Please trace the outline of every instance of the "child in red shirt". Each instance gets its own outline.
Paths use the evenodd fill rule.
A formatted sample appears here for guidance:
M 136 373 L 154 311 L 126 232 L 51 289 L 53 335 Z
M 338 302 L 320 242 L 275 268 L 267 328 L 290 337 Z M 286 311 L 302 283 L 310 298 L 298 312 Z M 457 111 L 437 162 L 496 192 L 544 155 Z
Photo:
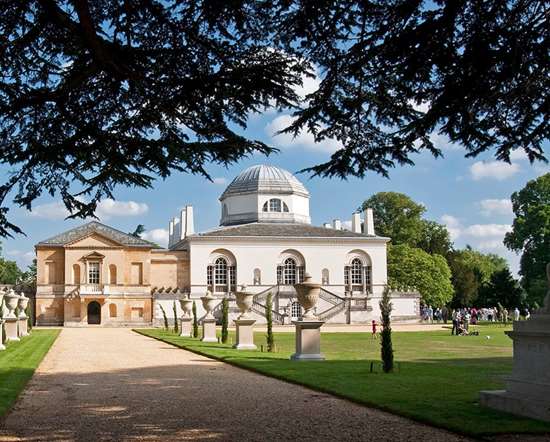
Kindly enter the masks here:
M 372 320 L 372 337 L 373 339 L 376 338 L 377 330 L 377 324 L 375 320 Z

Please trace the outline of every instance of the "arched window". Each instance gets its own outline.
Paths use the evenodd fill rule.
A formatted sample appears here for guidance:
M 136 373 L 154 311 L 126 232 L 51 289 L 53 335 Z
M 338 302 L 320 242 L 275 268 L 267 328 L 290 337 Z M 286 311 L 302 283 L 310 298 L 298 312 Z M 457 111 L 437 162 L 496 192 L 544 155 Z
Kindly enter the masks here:
M 296 301 L 291 304 L 291 314 L 292 318 L 298 319 L 299 318 L 302 316 L 302 309 L 301 305 L 297 302 Z
M 269 211 L 268 202 L 269 201 L 266 201 L 263 206 L 263 212 L 267 212 Z
M 281 206 L 282 208 L 281 200 L 279 199 L 270 199 L 269 204 L 269 211 L 272 212 L 280 212 L 282 211 Z
M 109 284 L 113 284 L 111 285 L 117 284 L 117 269 L 116 265 L 112 264 L 110 265 L 109 266 Z
M 363 285 L 363 266 L 361 260 L 358 258 L 354 258 L 351 263 L 351 284 L 354 285 Z
M 253 272 L 253 281 L 254 285 L 261 285 L 261 271 L 259 268 L 255 268 Z
M 288 258 L 284 261 L 283 272 L 283 283 L 286 285 L 293 285 L 297 283 L 297 267 L 296 262 L 294 258 Z
M 325 269 L 322 270 L 322 285 L 329 285 L 329 270 L 325 268 Z
M 73 267 L 73 284 L 75 285 L 79 285 L 81 281 L 80 265 L 78 264 L 74 264 Z
M 283 212 L 289 212 L 289 210 L 287 205 L 284 201 L 282 204 L 283 204 Z
M 228 268 L 226 258 L 220 257 L 216 259 L 214 267 L 214 284 L 217 286 L 227 286 L 228 280 Z

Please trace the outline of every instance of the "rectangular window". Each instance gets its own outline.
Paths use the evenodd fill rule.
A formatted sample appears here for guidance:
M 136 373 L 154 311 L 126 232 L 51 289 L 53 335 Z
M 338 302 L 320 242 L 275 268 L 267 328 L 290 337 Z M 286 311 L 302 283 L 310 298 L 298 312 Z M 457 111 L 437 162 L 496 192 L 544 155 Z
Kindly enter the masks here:
M 236 285 L 236 270 L 235 266 L 230 266 L 228 267 L 229 273 L 229 283 L 231 288 L 234 289 Z
M 98 262 L 89 262 L 88 265 L 88 283 L 91 284 L 99 284 L 100 280 L 100 263 Z
M 372 276 L 371 275 L 372 271 L 371 266 L 366 266 L 365 269 L 365 281 L 367 289 L 368 292 L 372 292 L 371 283 Z
M 213 282 L 213 268 L 212 266 L 208 266 L 207 269 L 207 285 L 212 286 Z

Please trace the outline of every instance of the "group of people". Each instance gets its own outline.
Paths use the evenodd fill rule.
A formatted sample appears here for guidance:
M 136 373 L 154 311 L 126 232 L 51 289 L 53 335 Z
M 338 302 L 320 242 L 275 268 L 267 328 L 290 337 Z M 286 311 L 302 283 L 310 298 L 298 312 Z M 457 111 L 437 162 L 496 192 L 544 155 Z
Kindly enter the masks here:
M 492 307 L 488 307 L 478 308 L 472 307 L 456 309 L 450 309 L 445 306 L 433 309 L 431 305 L 423 305 L 420 309 L 421 320 L 425 322 L 434 323 L 447 323 L 450 319 L 453 325 L 451 334 L 456 335 L 465 335 L 472 334 L 468 326 L 477 324 L 478 321 L 501 322 L 505 324 L 511 319 L 515 321 L 520 320 L 521 315 L 520 311 L 517 307 L 510 313 L 506 308 Z M 527 307 L 524 312 L 525 319 L 529 319 L 530 313 Z

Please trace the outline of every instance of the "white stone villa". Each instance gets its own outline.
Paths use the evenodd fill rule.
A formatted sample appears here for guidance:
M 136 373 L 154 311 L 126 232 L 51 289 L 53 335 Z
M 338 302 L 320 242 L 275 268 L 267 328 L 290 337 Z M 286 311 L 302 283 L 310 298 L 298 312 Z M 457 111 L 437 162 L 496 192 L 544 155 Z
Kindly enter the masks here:
M 253 310 L 259 322 L 265 321 L 265 302 L 268 292 L 273 295 L 273 318 L 276 323 L 286 324 L 302 315 L 301 308 L 296 299 L 293 284 L 302 280 L 306 271 L 323 286 L 316 312 L 320 319 L 334 323 L 364 323 L 380 317 L 378 304 L 387 279 L 386 248 L 389 239 L 375 235 L 372 210 L 367 209 L 362 220 L 359 213 L 353 213 L 351 230 L 344 230 L 339 219 L 320 227 L 311 225 L 309 210 L 310 194 L 301 182 L 289 172 L 276 167 L 258 165 L 246 169 L 233 180 L 220 197 L 221 218 L 219 227 L 199 233 L 194 232 L 193 207 L 187 206 L 169 224 L 169 243 L 167 249 L 96 222 L 88 223 L 37 244 L 38 274 L 36 301 L 37 323 L 79 326 L 90 324 L 113 325 L 162 324 L 162 308 L 172 323 L 174 301 L 188 295 L 195 300 L 200 318 L 204 315 L 200 299 L 209 290 L 218 298 L 230 297 L 230 316 L 235 317 L 238 312 L 233 300 L 233 293 L 241 284 L 256 295 Z M 419 296 L 414 293 L 393 293 L 393 320 L 416 320 L 419 313 Z M 213 314 L 220 315 L 219 306 Z

